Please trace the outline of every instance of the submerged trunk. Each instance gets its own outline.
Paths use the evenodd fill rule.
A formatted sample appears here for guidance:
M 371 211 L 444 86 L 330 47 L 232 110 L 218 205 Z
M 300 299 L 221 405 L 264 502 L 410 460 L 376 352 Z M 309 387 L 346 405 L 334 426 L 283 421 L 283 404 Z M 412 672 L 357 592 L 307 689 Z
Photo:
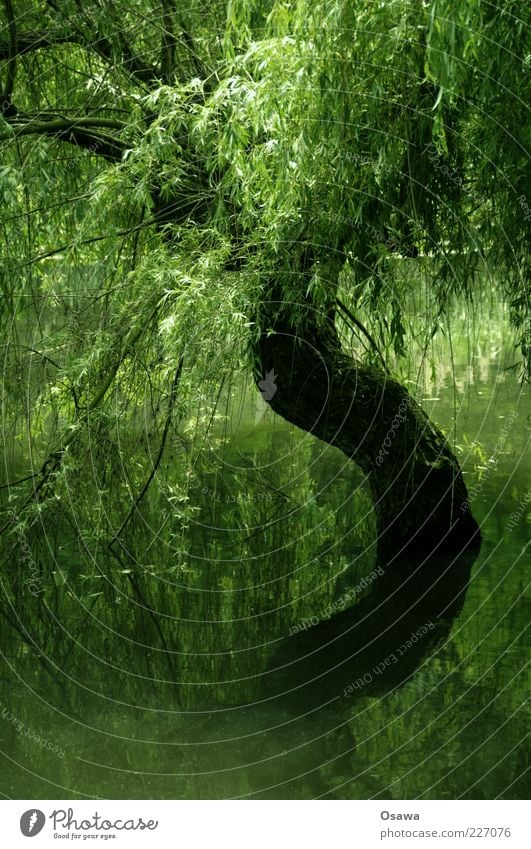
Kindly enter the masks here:
M 437 430 L 404 387 L 376 368 L 357 362 L 341 350 L 339 339 L 332 323 L 317 324 L 302 337 L 294 334 L 287 322 L 276 317 L 269 335 L 263 334 L 257 345 L 256 379 L 272 409 L 282 417 L 326 442 L 337 447 L 358 464 L 367 475 L 373 498 L 377 521 L 379 562 L 389 562 L 410 552 L 457 552 L 471 543 L 479 544 L 479 529 L 469 509 L 466 489 L 458 463 L 441 432 Z

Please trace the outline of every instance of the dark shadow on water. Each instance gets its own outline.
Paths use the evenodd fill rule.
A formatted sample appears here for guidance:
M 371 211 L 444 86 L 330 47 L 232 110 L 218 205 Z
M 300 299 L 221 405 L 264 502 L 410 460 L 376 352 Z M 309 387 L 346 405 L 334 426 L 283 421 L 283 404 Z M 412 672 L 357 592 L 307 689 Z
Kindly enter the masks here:
M 340 700 L 350 703 L 357 698 L 383 695 L 405 684 L 439 644 L 448 638 L 454 621 L 462 609 L 473 565 L 479 552 L 479 545 L 472 546 L 455 556 L 410 556 L 389 565 L 381 564 L 367 594 L 354 606 L 308 628 L 302 623 L 293 626 L 292 633 L 275 654 L 263 678 L 263 698 L 274 699 L 290 710 L 310 710 Z

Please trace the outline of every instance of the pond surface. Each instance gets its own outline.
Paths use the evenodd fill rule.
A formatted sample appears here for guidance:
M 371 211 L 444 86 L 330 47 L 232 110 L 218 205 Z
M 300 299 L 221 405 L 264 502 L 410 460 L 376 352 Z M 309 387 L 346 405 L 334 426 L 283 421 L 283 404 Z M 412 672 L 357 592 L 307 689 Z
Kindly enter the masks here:
M 18 550 L 19 563 L 6 563 L 6 569 L 37 564 L 53 554 L 55 589 L 46 594 L 46 607 L 22 613 L 16 605 L 10 611 L 23 633 L 39 633 L 39 651 L 49 659 L 46 667 L 2 624 L 4 663 L 0 709 L 1 791 L 10 798 L 466 798 L 525 798 L 529 722 L 526 667 L 529 608 L 525 602 L 528 568 L 531 490 L 527 449 L 530 426 L 529 400 L 509 366 L 513 356 L 502 337 L 486 331 L 471 341 L 459 324 L 455 328 L 452 369 L 444 346 L 434 352 L 434 379 L 427 377 L 418 395 L 429 414 L 447 432 L 462 463 L 473 509 L 484 534 L 480 554 L 454 563 L 417 563 L 391 579 L 380 573 L 374 550 L 374 516 L 363 475 L 344 456 L 275 418 L 255 396 L 239 390 L 206 453 L 203 467 L 194 475 L 186 505 L 170 494 L 166 506 L 182 510 L 183 520 L 171 527 L 175 514 L 159 504 L 146 507 L 117 557 L 111 558 L 67 526 L 49 527 L 28 541 L 32 562 Z M 168 467 L 178 462 L 179 440 L 169 448 Z M 105 575 L 118 568 L 123 576 L 109 587 Z

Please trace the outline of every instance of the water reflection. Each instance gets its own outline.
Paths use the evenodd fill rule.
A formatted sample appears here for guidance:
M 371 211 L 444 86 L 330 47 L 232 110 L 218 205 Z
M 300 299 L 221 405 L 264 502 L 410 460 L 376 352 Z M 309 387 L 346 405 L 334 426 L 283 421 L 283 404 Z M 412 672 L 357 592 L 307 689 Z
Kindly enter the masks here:
M 354 606 L 316 624 L 306 621 L 295 625 L 288 639 L 276 653 L 264 679 L 264 692 L 294 707 L 324 705 L 338 699 L 380 696 L 405 684 L 435 648 L 448 638 L 453 623 L 463 606 L 472 568 L 478 553 L 478 547 L 473 545 L 456 557 L 424 557 L 415 561 L 411 558 L 390 565 L 380 564 L 370 575 L 370 591 Z
M 106 798 L 372 798 L 521 798 L 527 789 L 525 632 L 530 618 L 522 601 L 528 581 L 523 567 L 529 536 L 529 482 L 524 462 L 529 423 L 521 388 L 493 357 L 470 388 L 464 364 L 441 376 L 430 411 L 447 431 L 454 429 L 474 512 L 482 526 L 483 548 L 446 560 L 430 558 L 382 564 L 376 560 L 373 510 L 362 476 L 344 457 L 262 415 L 257 425 L 254 400 L 250 426 L 238 422 L 225 449 L 220 444 L 198 472 L 186 510 L 174 499 L 179 462 L 177 441 L 159 472 L 169 498 L 143 504 L 142 518 L 124 539 L 120 568 L 97 538 L 78 540 L 61 516 L 27 538 L 36 564 L 42 571 L 46 606 L 17 583 L 21 559 L 11 555 L 3 564 L 3 606 L 19 632 L 3 619 L 0 739 L 2 791 L 13 798 L 72 798 L 97 795 Z M 112 474 L 113 488 L 101 512 L 90 514 L 91 503 L 76 505 L 80 527 L 104 529 L 103 513 L 115 529 L 131 505 L 121 488 L 121 465 Z M 143 457 L 133 449 L 128 457 L 131 474 Z M 49 659 L 45 668 L 39 663 L 34 646 Z M 21 603 L 10 605 L 18 587 Z

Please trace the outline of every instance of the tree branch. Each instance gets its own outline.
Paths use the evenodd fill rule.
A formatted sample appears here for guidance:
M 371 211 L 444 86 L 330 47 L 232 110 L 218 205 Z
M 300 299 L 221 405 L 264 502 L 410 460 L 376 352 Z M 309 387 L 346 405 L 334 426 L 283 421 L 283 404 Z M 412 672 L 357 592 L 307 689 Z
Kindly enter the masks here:
M 120 130 L 126 125 L 116 119 L 95 117 L 55 118 L 43 121 L 28 120 L 18 117 L 5 122 L 10 128 L 9 135 L 5 132 L 0 136 L 0 140 L 7 140 L 29 135 L 48 135 L 86 149 L 111 161 L 120 161 L 124 152 L 127 148 L 127 144 L 115 136 L 97 130 L 109 128 Z
M 181 18 L 176 21 L 176 5 L 175 0 L 161 0 L 162 10 L 162 37 L 160 71 L 162 78 L 170 83 L 176 72 L 176 52 L 177 44 L 182 45 L 188 53 L 192 62 L 194 72 L 199 78 L 204 78 L 205 72 L 193 38 Z M 176 35 L 179 30 L 179 36 Z
M 365 327 L 354 315 L 340 299 L 336 297 L 336 302 L 338 306 L 351 323 L 362 332 L 369 342 L 374 351 L 378 354 L 385 372 L 389 374 L 389 371 L 385 359 L 380 350 L 373 337 Z
M 16 51 L 16 55 L 20 57 L 25 54 L 42 48 L 51 47 L 68 43 L 75 43 L 78 39 L 71 34 L 58 34 L 43 32 L 27 32 L 17 35 Z M 10 59 L 10 43 L 6 42 L 0 41 L 0 60 L 4 61 Z
M 201 78 L 205 78 L 205 70 L 198 52 L 195 46 L 194 40 L 188 30 L 181 26 L 181 40 L 191 57 L 196 74 Z
M 74 128 L 107 128 L 121 130 L 125 129 L 125 124 L 117 119 L 113 118 L 82 116 L 78 116 L 70 118 L 61 116 L 52 117 L 43 121 L 33 120 L 26 121 L 23 116 L 19 116 L 11 120 L 11 124 L 16 130 L 21 124 L 20 134 L 24 134 L 44 132 L 47 133 L 68 130 Z
M 122 66 L 126 71 L 139 80 L 146 83 L 151 83 L 157 79 L 157 73 L 156 69 L 147 63 L 144 59 L 133 53 L 122 33 L 119 34 L 121 48 L 123 57 L 123 61 Z
M 174 30 L 174 21 L 173 17 L 174 9 L 174 3 L 170 0 L 162 0 L 162 33 L 161 56 L 161 76 L 164 82 L 170 83 L 173 75 L 176 44 L 176 40 Z
M 8 20 L 9 38 L 7 74 L 6 84 L 2 98 L 2 111 L 6 111 L 6 107 L 10 104 L 14 86 L 16 73 L 17 41 L 17 37 L 15 17 L 11 0 L 4 0 L 4 4 Z

